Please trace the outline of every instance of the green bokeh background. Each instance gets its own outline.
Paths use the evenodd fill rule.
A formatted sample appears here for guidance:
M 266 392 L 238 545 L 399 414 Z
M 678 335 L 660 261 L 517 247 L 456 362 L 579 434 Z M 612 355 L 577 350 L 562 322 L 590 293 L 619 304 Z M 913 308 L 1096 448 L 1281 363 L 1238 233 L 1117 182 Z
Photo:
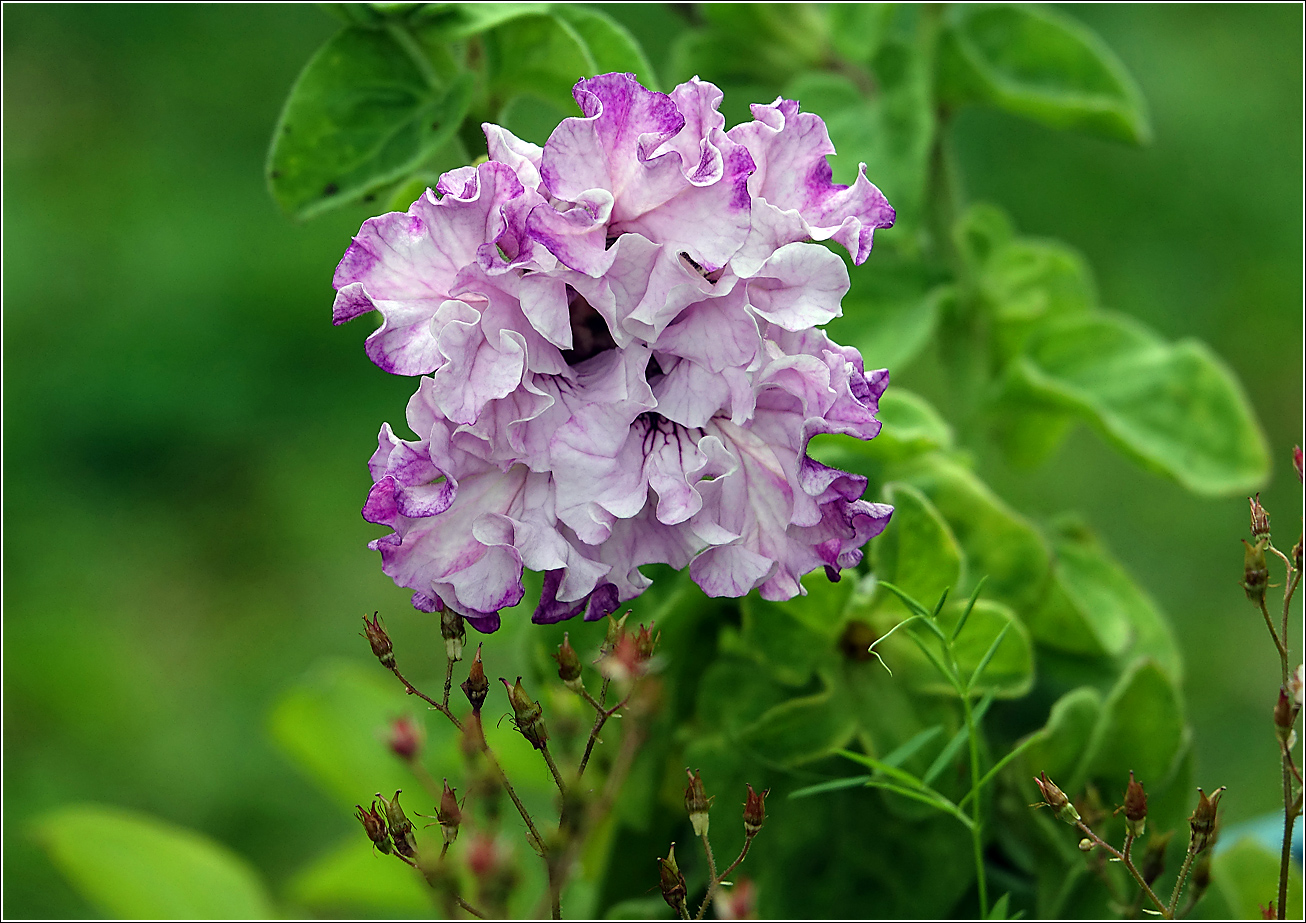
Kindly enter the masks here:
M 381 374 L 362 354 L 363 326 L 331 327 L 331 271 L 366 212 L 354 208 L 296 227 L 275 210 L 261 179 L 267 140 L 283 98 L 302 63 L 336 26 L 314 7 L 266 6 L 8 6 L 4 11 L 4 913 L 9 916 L 93 916 L 27 835 L 31 817 L 70 800 L 127 805 L 206 832 L 249 857 L 276 884 L 355 823 L 298 774 L 267 738 L 266 710 L 279 693 L 325 656 L 367 659 L 356 633 L 359 614 L 379 608 L 403 641 L 432 645 L 437 631 L 384 576 L 364 543 L 381 531 L 358 517 L 379 423 L 400 420 L 412 383 Z M 1137 78 L 1152 109 L 1156 142 L 1142 151 L 1045 129 L 988 110 L 962 112 L 955 135 L 967 193 L 1002 204 L 1025 233 L 1058 237 L 1083 250 L 1096 271 L 1104 304 L 1137 316 L 1170 338 L 1197 336 L 1211 343 L 1242 378 L 1270 438 L 1276 468 L 1263 496 L 1283 545 L 1291 542 L 1302 494 L 1287 459 L 1302 423 L 1302 9 L 1297 6 L 1099 6 L 1067 8 L 1102 34 Z M 1035 475 L 1007 470 L 989 446 L 975 443 L 985 477 L 1020 509 L 1042 516 L 1077 507 L 1172 617 L 1183 650 L 1200 785 L 1228 784 L 1227 823 L 1274 810 L 1279 774 L 1268 716 L 1278 668 L 1261 624 L 1238 590 L 1246 500 L 1203 500 L 1133 466 L 1082 429 Z M 613 7 L 661 64 L 680 19 L 663 7 Z M 893 380 L 926 394 L 937 391 L 938 368 L 927 358 Z

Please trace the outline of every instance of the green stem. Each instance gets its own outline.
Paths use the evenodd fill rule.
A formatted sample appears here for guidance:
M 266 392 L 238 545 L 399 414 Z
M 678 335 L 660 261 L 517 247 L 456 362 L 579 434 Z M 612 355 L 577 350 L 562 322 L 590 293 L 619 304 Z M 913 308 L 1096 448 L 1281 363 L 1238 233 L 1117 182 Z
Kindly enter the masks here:
M 1281 663 L 1281 681 L 1285 686 L 1287 682 L 1287 665 L 1288 659 L 1285 644 L 1275 627 L 1264 601 L 1263 594 L 1258 601 L 1267 627 L 1275 644 Z M 1285 635 L 1286 633 L 1286 611 L 1285 613 Z
M 710 904 L 719 883 L 713 854 L 707 833 L 705 831 L 701 838 L 704 846 L 709 872 L 709 883 L 705 897 L 695 917 L 696 920 L 702 920 L 707 908 Z
M 980 800 L 977 793 L 971 804 L 973 822 L 971 832 L 978 887 L 981 918 L 988 916 L 987 886 L 983 855 L 983 843 Z M 963 695 L 962 704 L 970 744 L 972 791 L 978 793 L 980 781 L 978 738 L 968 695 Z
M 547 765 L 553 776 L 560 793 L 565 799 L 566 795 L 566 789 L 558 769 L 550 753 L 546 742 L 541 745 L 541 752 Z
M 1166 913 L 1167 918 L 1173 919 L 1174 911 L 1192 865 L 1197 853 L 1194 847 L 1196 843 L 1195 839 L 1190 841 L 1190 845 L 1176 881 Z
M 1282 746 L 1282 764 L 1284 803 L 1284 830 L 1281 851 L 1278 890 L 1277 916 L 1281 921 L 1286 919 L 1286 906 L 1290 866 L 1292 835 L 1295 819 L 1292 789 L 1291 754 L 1285 742 Z

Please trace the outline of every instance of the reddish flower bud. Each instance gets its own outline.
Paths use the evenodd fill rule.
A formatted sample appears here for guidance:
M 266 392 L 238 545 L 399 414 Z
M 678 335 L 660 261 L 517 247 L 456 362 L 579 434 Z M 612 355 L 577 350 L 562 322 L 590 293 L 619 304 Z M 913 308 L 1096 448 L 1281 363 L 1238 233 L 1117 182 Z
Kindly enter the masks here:
M 441 634 L 445 643 L 447 659 L 455 662 L 461 660 L 466 637 L 465 623 L 462 615 L 450 609 L 445 609 L 441 614 Z
M 1040 806 L 1046 806 L 1053 810 L 1057 817 L 1068 824 L 1073 825 L 1079 822 L 1081 818 L 1079 813 L 1071 803 L 1069 799 L 1047 775 L 1045 771 L 1034 779 L 1045 801 Z
M 475 714 L 479 712 L 488 693 L 488 681 L 485 675 L 481 658 L 481 648 L 478 644 L 478 648 L 470 668 L 468 676 L 461 686 L 471 705 Z
M 376 849 L 380 850 L 384 854 L 389 854 L 392 850 L 392 845 L 385 821 L 377 810 L 375 799 L 368 810 L 364 810 L 360 805 L 356 805 L 356 817 L 363 825 L 366 833 Z
M 384 809 L 390 833 L 393 839 L 395 851 L 401 855 L 411 859 L 417 856 L 416 841 L 412 825 L 399 803 L 399 796 L 402 790 L 397 790 L 393 798 L 388 800 L 378 792 L 375 797 L 380 800 Z
M 394 670 L 396 663 L 394 656 L 392 643 L 384 629 L 379 622 L 379 613 L 374 612 L 371 622 L 364 615 L 365 634 L 373 653 L 378 659 L 384 668 Z
M 1300 446 L 1293 446 L 1293 462 L 1294 468 L 1299 478 L 1299 482 L 1306 480 L 1306 476 L 1304 476 L 1304 460 L 1303 451 Z
M 556 653 L 552 655 L 559 665 L 559 677 L 573 692 L 579 692 L 583 687 L 581 680 L 582 667 L 578 655 L 569 642 L 569 633 L 564 632 L 564 640 Z
M 1263 602 L 1268 584 L 1269 573 L 1264 553 L 1265 545 L 1264 540 L 1258 540 L 1254 545 L 1242 540 L 1245 546 L 1244 567 L 1244 580 L 1242 584 L 1248 599 L 1257 602 Z
M 628 633 L 623 633 L 618 639 L 614 648 L 600 659 L 598 666 L 601 673 L 609 679 L 621 682 L 640 676 L 644 671 L 644 660 L 640 655 L 636 637 Z
M 505 678 L 500 678 L 504 685 L 514 712 L 514 723 L 523 736 L 538 750 L 542 748 L 549 737 L 542 716 L 542 708 L 538 701 L 532 701 L 524 689 L 519 675 L 515 686 L 510 686 Z
M 457 837 L 462 817 L 462 813 L 456 797 L 456 791 L 450 787 L 446 778 L 443 785 L 443 791 L 437 811 L 437 818 L 446 844 L 452 843 Z
M 765 809 L 764 800 L 769 793 L 769 789 L 764 790 L 760 793 L 755 792 L 750 784 L 746 783 L 748 790 L 743 815 L 743 820 L 746 836 L 751 839 L 760 831 L 765 819 Z
M 689 781 L 685 794 L 685 806 L 696 836 L 706 836 L 709 826 L 709 817 L 708 812 L 713 799 L 706 796 L 699 771 L 692 772 L 686 769 Z
M 666 859 L 658 859 L 659 865 L 660 888 L 665 901 L 679 915 L 683 915 L 687 891 L 685 879 L 678 867 L 674 855 L 674 842 Z
M 1259 491 L 1254 497 L 1249 498 L 1250 512 L 1250 531 L 1254 541 L 1258 542 L 1263 538 L 1268 539 L 1270 535 L 1270 529 L 1269 514 L 1259 502 Z
M 1193 848 L 1195 853 L 1200 853 L 1215 841 L 1218 804 L 1225 789 L 1222 785 L 1209 797 L 1198 787 L 1199 801 L 1190 819 Z
M 656 635 L 652 634 L 653 622 L 647 628 L 641 623 L 635 637 L 635 645 L 636 653 L 640 662 L 646 662 L 651 659 L 660 640 L 660 631 Z
M 1126 819 L 1127 828 L 1132 836 L 1137 837 L 1142 836 L 1145 830 L 1145 821 L 1147 814 L 1147 798 L 1143 785 L 1135 779 L 1131 769 L 1123 807 Z
M 466 847 L 465 860 L 469 871 L 477 878 L 485 878 L 494 871 L 500 860 L 500 854 L 494 835 L 484 832 L 474 833 L 472 840 Z
M 422 747 L 423 737 L 420 727 L 408 716 L 403 716 L 392 722 L 388 744 L 392 752 L 397 756 L 406 761 L 411 761 L 416 757 Z

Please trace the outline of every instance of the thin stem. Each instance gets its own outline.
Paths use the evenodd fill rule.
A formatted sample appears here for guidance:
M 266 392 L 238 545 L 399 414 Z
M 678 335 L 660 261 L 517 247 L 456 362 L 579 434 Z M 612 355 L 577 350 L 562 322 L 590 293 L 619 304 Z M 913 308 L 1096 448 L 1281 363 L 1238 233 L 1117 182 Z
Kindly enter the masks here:
M 718 884 L 715 862 L 708 835 L 705 831 L 701 837 L 703 843 L 709 871 L 709 883 L 705 897 L 695 917 L 696 920 L 702 920 L 706 910 L 712 899 Z
M 1276 646 L 1281 662 L 1282 678 L 1282 682 L 1286 683 L 1287 679 L 1287 652 L 1265 604 L 1263 595 L 1260 597 L 1259 603 L 1268 629 Z
M 543 855 L 547 856 L 547 849 L 544 842 L 529 813 L 514 790 L 497 758 L 487 744 L 483 744 L 482 752 L 526 824 L 531 838 L 535 846 Z
M 725 881 L 730 875 L 744 860 L 750 848 L 753 837 L 747 835 L 741 852 L 731 865 L 720 874 L 717 879 L 718 884 Z
M 961 700 L 969 739 L 971 762 L 972 791 L 977 793 L 971 804 L 973 821 L 971 831 L 981 917 L 988 917 L 987 887 L 983 856 L 981 809 L 981 799 L 978 795 L 980 782 L 978 739 L 968 695 L 963 695 Z
M 451 893 L 454 900 L 462 909 L 480 919 L 487 919 L 487 916 L 457 894 L 447 882 L 442 881 L 424 868 L 416 861 L 394 852 L 395 857 L 411 867 L 420 871 L 430 887 L 435 890 Z
M 548 748 L 547 741 L 541 744 L 541 752 L 545 761 L 553 776 L 560 793 L 565 799 L 566 795 L 566 788 L 555 762 L 552 757 Z
M 577 780 L 582 776 L 598 740 L 598 736 L 607 720 L 611 717 L 629 701 L 630 697 L 629 693 L 623 700 L 612 707 L 606 709 L 602 706 L 606 699 L 608 681 L 605 680 L 601 693 L 600 701 L 596 703 L 587 692 L 584 697 L 596 708 L 596 720 L 588 739 L 578 770 Z
M 1190 845 L 1175 884 L 1167 911 L 1169 918 L 1173 918 L 1174 911 L 1192 865 L 1197 853 L 1195 849 L 1196 841 L 1190 839 Z
M 442 706 L 447 710 L 451 692 L 454 664 L 454 660 L 448 660 L 447 665 Z
M 1284 830 L 1281 851 L 1278 890 L 1277 916 L 1281 920 L 1286 919 L 1286 906 L 1289 877 L 1292 837 L 1296 813 L 1292 793 L 1292 776 L 1291 755 L 1285 741 L 1282 746 L 1282 763 L 1284 802 Z
M 406 679 L 396 666 L 391 670 L 404 686 L 408 694 L 417 696 L 425 701 L 435 709 L 443 714 L 461 731 L 463 727 L 462 723 L 454 716 L 447 705 L 437 701 L 419 690 Z
M 1140 886 L 1160 911 L 1162 916 L 1166 919 L 1173 919 L 1173 911 L 1164 904 L 1139 872 L 1130 859 L 1101 838 L 1081 820 L 1076 823 L 1076 827 L 1096 844 L 1121 861 Z

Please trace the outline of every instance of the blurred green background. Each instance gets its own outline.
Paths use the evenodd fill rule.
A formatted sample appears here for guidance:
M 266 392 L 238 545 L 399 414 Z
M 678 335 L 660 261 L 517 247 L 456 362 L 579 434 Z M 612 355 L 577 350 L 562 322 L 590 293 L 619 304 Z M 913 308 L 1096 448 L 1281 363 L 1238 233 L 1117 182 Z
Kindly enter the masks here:
M 413 383 L 381 374 L 362 354 L 363 328 L 330 326 L 331 272 L 366 210 L 345 210 L 297 227 L 279 214 L 263 186 L 262 164 L 277 111 L 300 66 L 337 25 L 312 6 L 7 6 L 4 11 L 4 616 L 4 914 L 23 917 L 95 915 L 59 876 L 28 835 L 32 817 L 64 802 L 90 800 L 127 805 L 206 832 L 248 857 L 277 883 L 356 823 L 299 775 L 268 739 L 266 712 L 277 696 L 326 655 L 368 660 L 356 629 L 359 614 L 379 608 L 402 640 L 435 648 L 437 626 L 410 608 L 363 545 L 380 531 L 359 518 L 378 424 L 400 420 Z M 1263 495 L 1282 545 L 1291 543 L 1302 495 L 1287 459 L 1302 425 L 1302 9 L 1297 6 L 1069 6 L 1108 41 L 1138 80 L 1152 110 L 1156 142 L 1141 151 L 1043 128 L 988 110 L 964 110 L 954 132 L 967 194 L 1003 205 L 1025 234 L 1056 236 L 1083 250 L 1097 274 L 1104 304 L 1139 317 L 1169 338 L 1196 336 L 1212 344 L 1241 377 L 1269 435 L 1276 469 Z M 1227 823 L 1274 810 L 1279 774 L 1269 720 L 1277 665 L 1261 623 L 1238 590 L 1246 500 L 1206 501 L 1133 466 L 1082 429 L 1036 474 L 1009 471 L 989 445 L 974 443 L 986 479 L 1021 510 L 1042 516 L 1077 507 L 1172 617 L 1187 660 L 1187 694 L 1196 736 L 1199 785 L 1228 785 Z M 612 5 L 661 66 L 681 18 L 665 7 Z M 928 395 L 937 389 L 938 366 L 928 357 L 893 380 Z

